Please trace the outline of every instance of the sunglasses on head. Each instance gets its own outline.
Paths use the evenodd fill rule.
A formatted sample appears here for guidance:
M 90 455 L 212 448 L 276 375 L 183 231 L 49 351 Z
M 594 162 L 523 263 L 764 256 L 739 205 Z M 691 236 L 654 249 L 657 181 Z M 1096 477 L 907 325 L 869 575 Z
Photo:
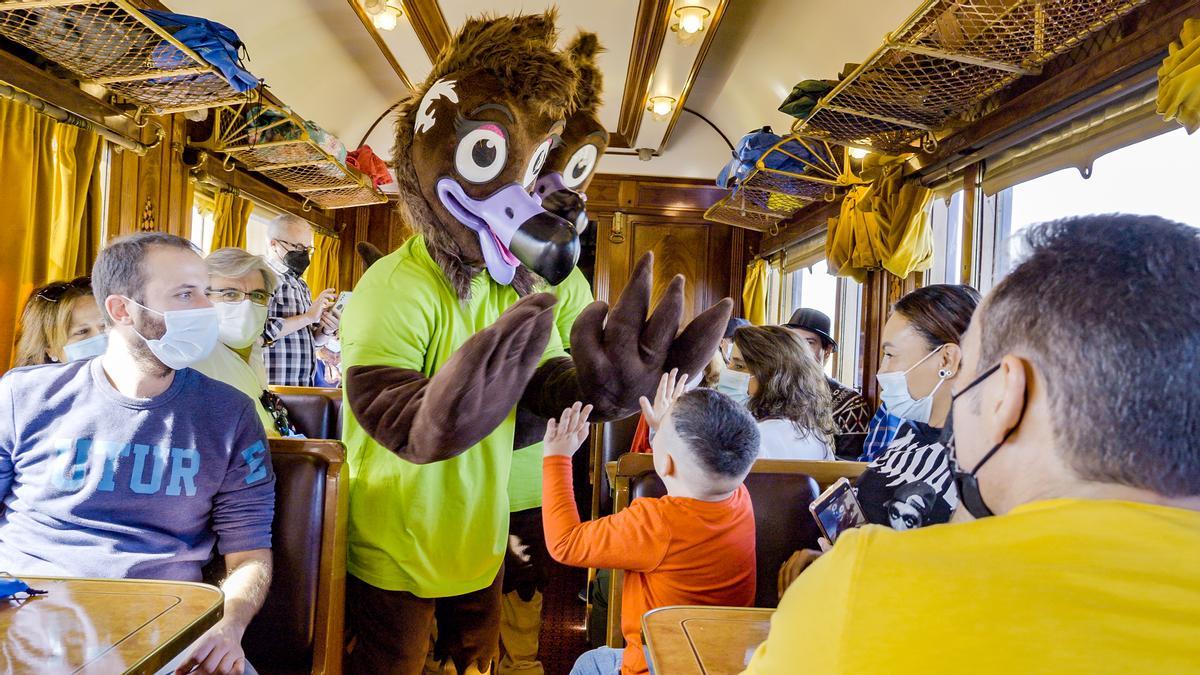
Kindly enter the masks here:
M 70 289 L 74 289 L 84 293 L 91 293 L 92 289 L 90 277 L 85 275 L 77 278 L 68 282 L 61 281 L 52 283 L 37 291 L 36 297 L 45 301 L 55 303 L 59 302 Z

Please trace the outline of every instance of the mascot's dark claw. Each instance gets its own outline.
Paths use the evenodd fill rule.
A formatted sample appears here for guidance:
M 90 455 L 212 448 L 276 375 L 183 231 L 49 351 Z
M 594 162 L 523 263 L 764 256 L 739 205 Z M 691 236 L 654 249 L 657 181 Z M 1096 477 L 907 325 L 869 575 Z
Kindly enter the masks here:
M 639 396 L 652 397 L 662 373 L 674 366 L 695 378 L 716 350 L 732 307 L 732 302 L 726 299 L 701 314 L 680 333 L 678 329 L 683 314 L 684 280 L 680 275 L 673 279 L 653 313 L 647 317 L 652 286 L 653 255 L 648 252 L 637 264 L 625 289 L 611 311 L 603 302 L 594 303 L 581 313 L 571 330 L 572 352 L 581 390 L 595 407 L 597 419 L 617 419 L 637 412 Z

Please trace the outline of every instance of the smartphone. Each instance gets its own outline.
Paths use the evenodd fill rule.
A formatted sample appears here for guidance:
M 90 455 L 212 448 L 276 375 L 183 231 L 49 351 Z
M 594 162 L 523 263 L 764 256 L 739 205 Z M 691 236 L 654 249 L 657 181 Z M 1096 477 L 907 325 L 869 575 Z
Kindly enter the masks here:
M 344 311 L 345 306 L 353 293 L 350 291 L 342 291 L 340 294 L 333 308 L 334 313 L 340 316 Z
M 861 526 L 867 522 L 861 506 L 856 498 L 850 482 L 845 478 L 841 478 L 833 484 L 815 500 L 810 505 L 810 511 L 826 539 L 832 544 L 842 532 L 848 529 Z

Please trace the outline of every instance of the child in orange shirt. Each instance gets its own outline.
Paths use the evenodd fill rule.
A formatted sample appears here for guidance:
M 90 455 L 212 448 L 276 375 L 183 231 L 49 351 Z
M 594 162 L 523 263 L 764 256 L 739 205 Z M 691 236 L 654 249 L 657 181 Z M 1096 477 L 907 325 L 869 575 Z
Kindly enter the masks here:
M 543 481 L 543 520 L 548 550 L 555 559 L 570 566 L 625 569 L 622 599 L 621 628 L 627 645 L 624 651 L 603 647 L 581 655 L 571 675 L 639 674 L 648 672 L 641 641 L 640 624 L 642 615 L 653 608 L 672 605 L 752 606 L 755 596 L 755 526 L 752 504 L 743 482 L 758 452 L 758 426 L 745 408 L 723 394 L 704 388 L 685 393 L 686 375 L 678 379 L 675 371 L 663 376 L 653 407 L 644 397 L 640 406 L 654 434 L 652 445 L 655 468 L 669 494 L 659 499 L 637 499 L 621 513 L 581 524 L 575 507 L 571 477 L 571 457 L 588 435 L 587 417 L 591 409 L 578 403 L 547 425 Z

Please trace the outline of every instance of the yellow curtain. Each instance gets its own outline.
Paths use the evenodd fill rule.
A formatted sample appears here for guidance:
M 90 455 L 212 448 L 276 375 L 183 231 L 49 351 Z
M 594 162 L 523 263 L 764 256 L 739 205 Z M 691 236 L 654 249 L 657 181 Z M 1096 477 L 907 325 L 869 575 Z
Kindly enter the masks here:
M 903 176 L 903 162 L 872 154 L 865 162 L 863 178 L 872 178 L 871 183 L 853 186 L 844 198 L 838 217 L 830 219 L 826 247 L 828 265 L 836 274 L 863 281 L 868 271 L 882 268 L 901 278 L 906 278 L 911 272 L 930 269 L 933 261 L 933 240 L 927 209 L 933 192 L 915 180 L 905 180 Z
M 1178 120 L 1190 134 L 1200 128 L 1200 19 L 1193 18 L 1185 21 L 1179 40 L 1169 45 L 1169 53 L 1158 72 L 1157 112 L 1167 120 Z
M 247 226 L 253 206 L 252 201 L 240 197 L 229 191 L 221 191 L 214 197 L 214 226 L 211 250 L 215 250 L 226 247 L 245 248 L 247 239 Z
M 10 365 L 18 321 L 24 304 L 33 288 L 55 280 L 67 280 L 89 273 L 100 239 L 102 145 L 98 136 L 76 127 L 60 124 L 25 105 L 0 98 L 0 213 L 3 219 L 5 245 L 0 248 L 0 365 Z
M 314 298 L 323 290 L 329 288 L 338 289 L 340 268 L 339 263 L 341 239 L 318 233 L 315 237 L 314 244 L 315 250 L 313 254 L 311 263 L 306 273 L 305 277 Z
M 748 266 L 743 293 L 743 312 L 746 319 L 754 325 L 765 325 L 767 317 L 768 262 L 760 258 L 756 260 Z

